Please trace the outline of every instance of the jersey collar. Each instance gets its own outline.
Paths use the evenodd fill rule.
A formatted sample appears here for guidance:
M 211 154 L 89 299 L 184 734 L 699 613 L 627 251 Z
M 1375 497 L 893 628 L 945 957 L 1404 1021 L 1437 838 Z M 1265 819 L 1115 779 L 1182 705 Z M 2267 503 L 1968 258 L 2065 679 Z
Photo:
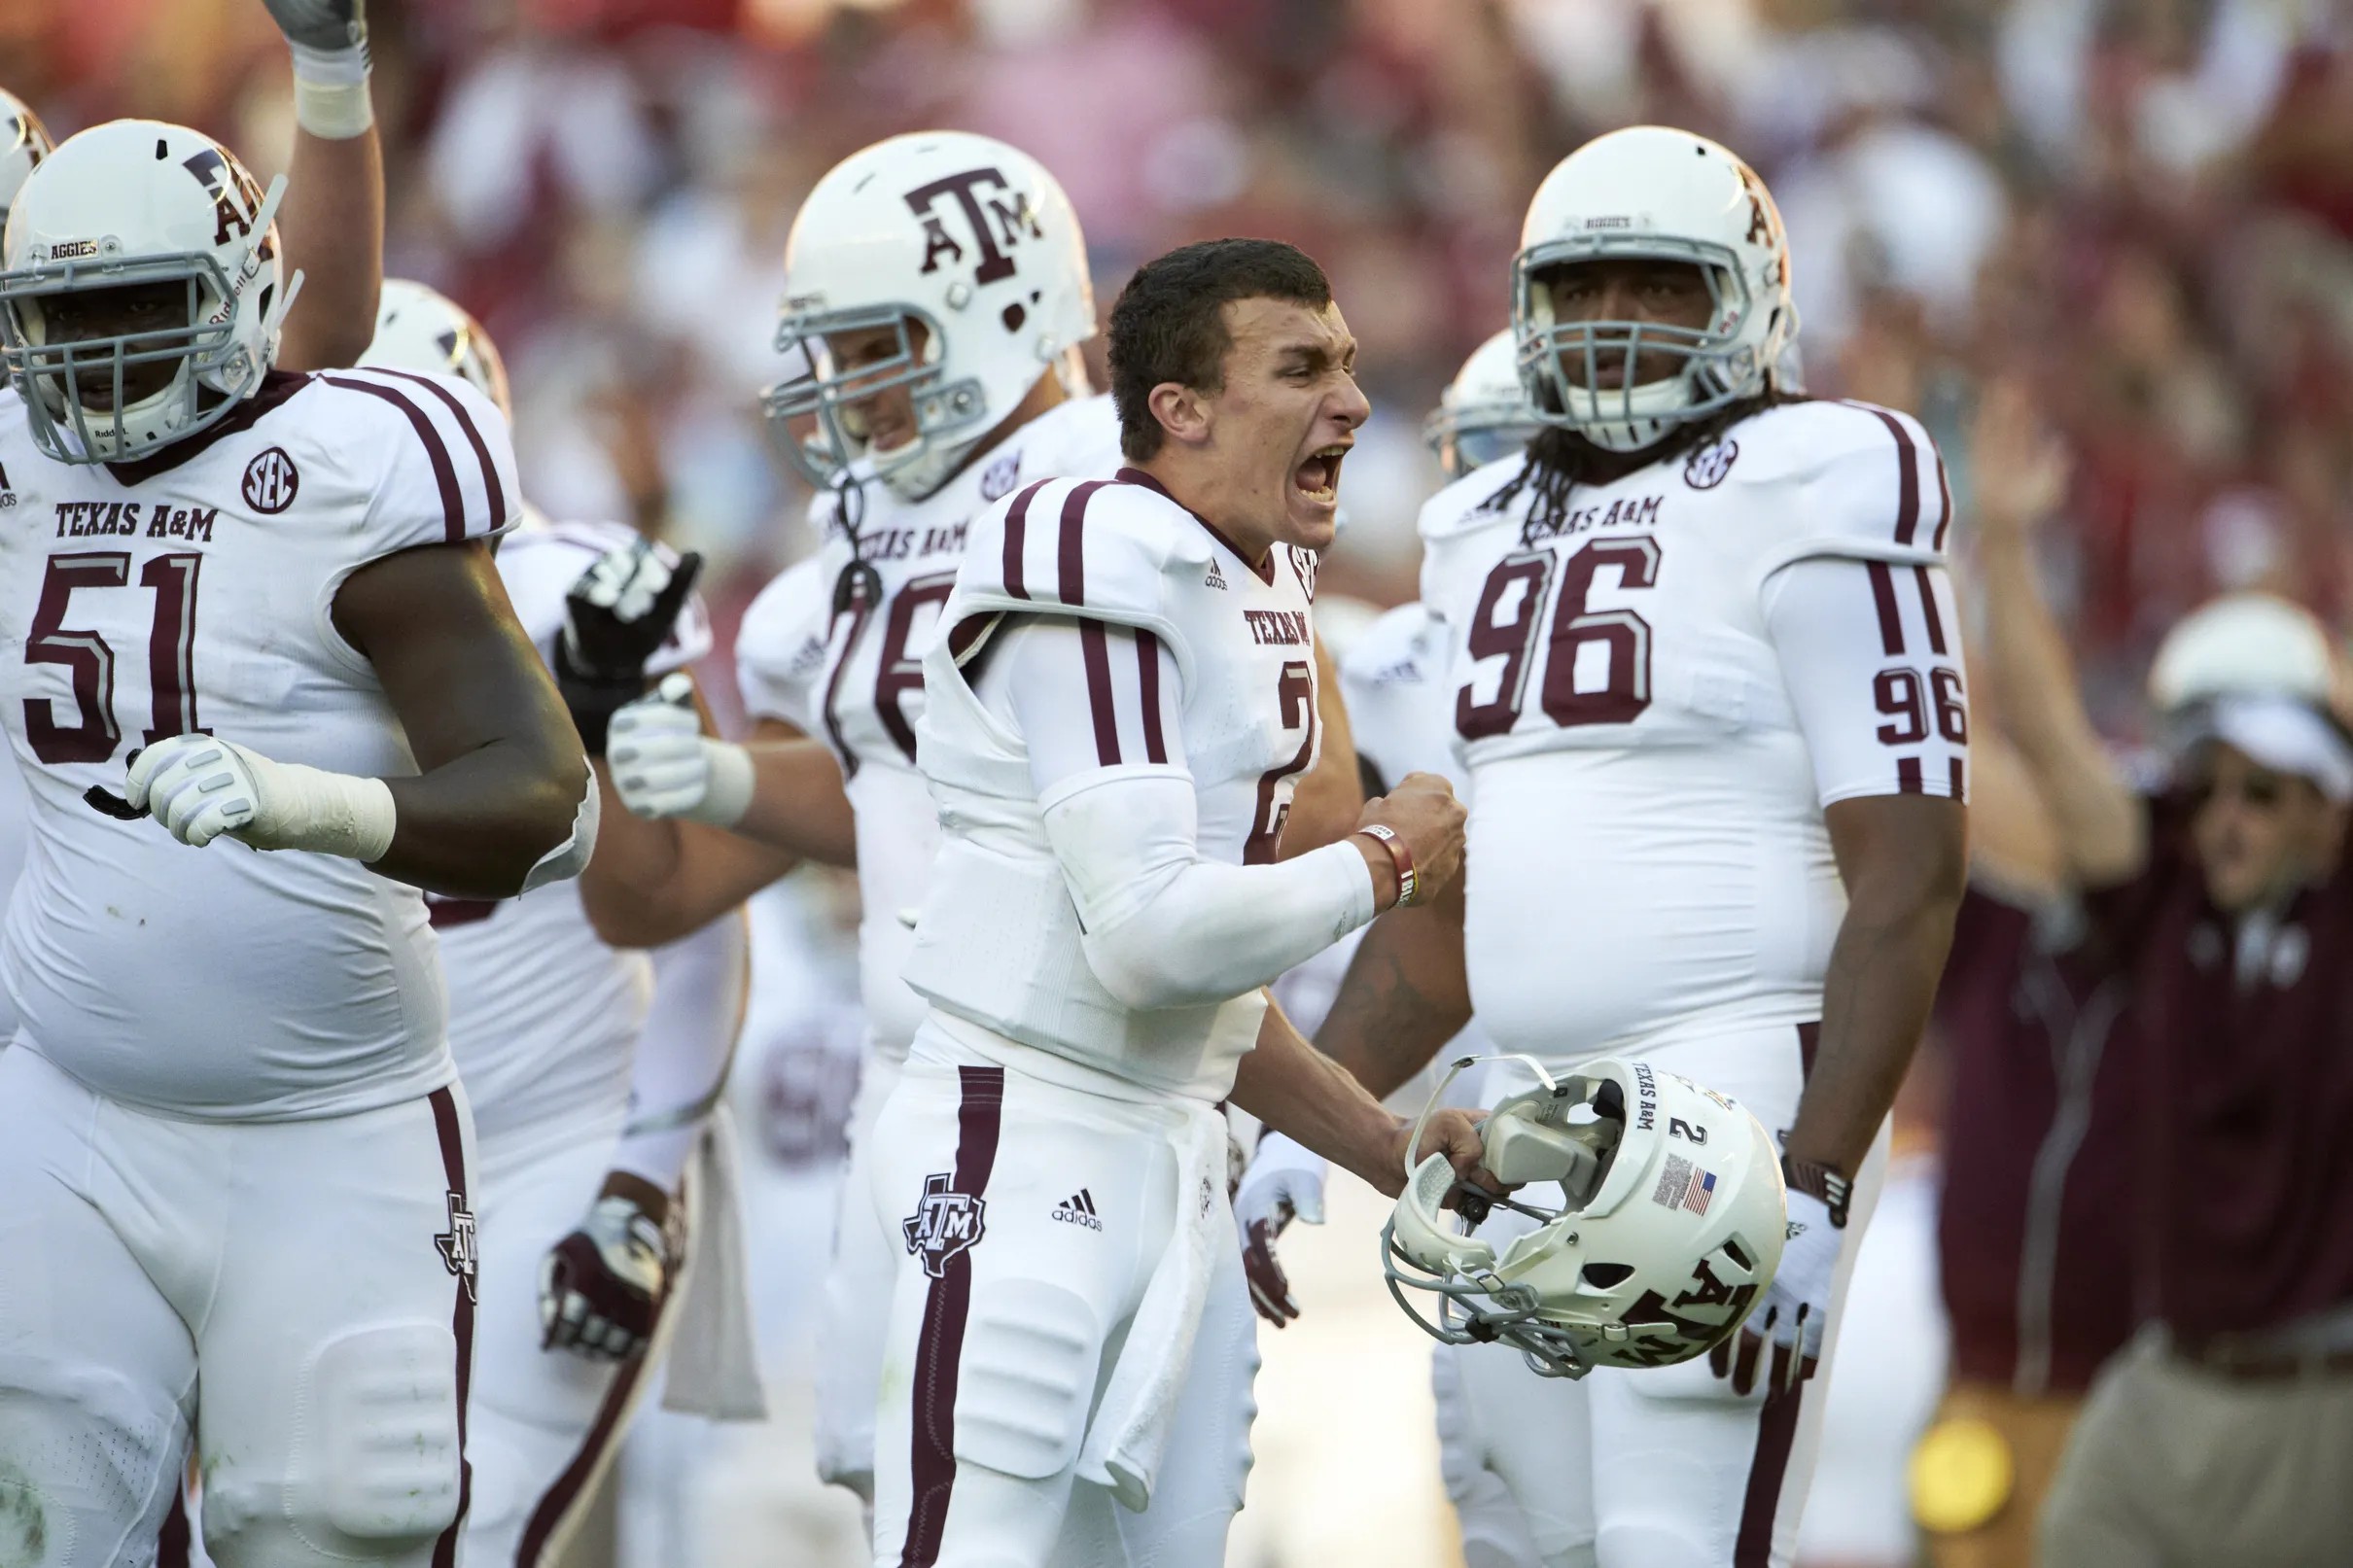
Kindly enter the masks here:
M 105 465 L 119 482 L 128 487 L 186 464 L 225 437 L 245 431 L 310 383 L 306 374 L 273 369 L 266 373 L 261 385 L 235 408 L 206 428 L 142 458 Z

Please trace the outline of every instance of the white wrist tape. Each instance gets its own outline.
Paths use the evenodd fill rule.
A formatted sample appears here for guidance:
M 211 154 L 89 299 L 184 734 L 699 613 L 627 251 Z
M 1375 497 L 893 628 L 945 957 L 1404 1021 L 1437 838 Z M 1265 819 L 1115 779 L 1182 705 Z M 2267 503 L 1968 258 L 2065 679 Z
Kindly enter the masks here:
M 702 743 L 708 772 L 706 787 L 701 801 L 684 814 L 692 819 L 723 828 L 732 828 L 743 819 L 751 803 L 755 786 L 755 769 L 749 753 L 742 746 L 705 739 Z
M 369 864 L 387 854 L 396 831 L 396 807 L 391 791 L 383 780 L 343 775 L 299 764 L 276 762 L 257 774 L 260 798 L 253 820 L 234 834 L 253 848 L 264 850 L 300 850 L 351 858 Z
M 293 43 L 295 111 L 298 124 L 308 133 L 326 139 L 345 140 L 364 134 L 374 123 L 369 81 L 370 66 L 365 44 L 337 50 L 319 50 Z

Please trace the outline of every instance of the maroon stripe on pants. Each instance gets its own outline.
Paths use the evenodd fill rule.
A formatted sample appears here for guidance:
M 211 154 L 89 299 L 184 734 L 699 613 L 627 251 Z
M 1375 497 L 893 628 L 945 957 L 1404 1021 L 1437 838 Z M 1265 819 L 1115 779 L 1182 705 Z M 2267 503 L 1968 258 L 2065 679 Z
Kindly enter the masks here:
M 1874 561 L 1866 564 L 1872 588 L 1883 650 L 1888 655 L 1899 655 L 1905 650 L 1900 615 L 1892 584 L 1892 571 L 1886 563 Z
M 1117 765 L 1121 761 L 1105 625 L 1100 621 L 1089 619 L 1079 622 L 1079 635 L 1099 763 L 1106 767 Z
M 1883 423 L 1895 440 L 1897 448 L 1899 486 L 1895 540 L 1898 544 L 1911 545 L 1914 541 L 1919 515 L 1919 485 L 1914 442 L 1900 420 L 1885 409 L 1871 407 L 1870 411 Z
M 408 371 L 379 367 L 379 373 L 396 375 L 423 386 L 443 403 L 457 421 L 480 466 L 489 505 L 488 522 L 494 527 L 506 518 L 506 505 L 503 486 L 489 448 L 462 401 L 441 380 Z
M 1916 756 L 1908 756 L 1897 759 L 1897 776 L 1899 792 L 1907 794 L 1924 794 L 1924 781 L 1921 760 Z
M 1734 1568 L 1771 1568 L 1774 1527 L 1807 1384 L 1801 1382 L 1794 1391 L 1769 1394 L 1760 1411 L 1756 1441 L 1733 1557 Z
M 1153 633 L 1139 629 L 1135 634 L 1139 654 L 1139 674 L 1143 713 L 1143 725 L 1147 760 L 1154 764 L 1166 764 L 1167 758 L 1159 696 L 1158 643 Z
M 940 1554 L 955 1478 L 954 1418 L 962 1346 L 970 1306 L 971 1265 L 968 1248 L 949 1258 L 931 1286 L 920 1333 L 914 1376 L 914 1414 L 911 1449 L 912 1505 L 899 1568 L 933 1568 Z M 1004 1077 L 1002 1068 L 965 1066 L 959 1069 L 962 1092 L 953 1191 L 977 1198 L 984 1196 L 996 1157 L 1001 1122 Z
M 619 1422 L 649 1363 L 648 1348 L 656 1335 L 649 1334 L 647 1344 L 617 1368 L 579 1449 L 533 1510 L 519 1541 L 514 1568 L 537 1568 L 558 1524 L 571 1511 L 617 1441 Z M 667 1277 L 662 1301 L 656 1304 L 656 1328 L 669 1304 Z
M 193 1531 L 186 1504 L 186 1481 L 184 1475 L 174 1490 L 170 1507 L 160 1528 L 154 1568 L 191 1568 Z
M 446 443 L 425 410 L 400 392 L 371 382 L 325 374 L 320 378 L 334 386 L 375 397 L 401 409 L 425 447 L 443 507 L 445 542 L 458 542 L 466 537 L 464 507 L 456 472 Z
M 475 1307 L 474 1278 L 463 1274 L 458 1277 L 452 1324 L 456 1347 L 457 1417 L 461 1470 L 458 1510 L 454 1519 L 436 1541 L 431 1568 L 454 1568 L 459 1535 L 468 1515 L 471 1498 L 471 1463 L 466 1456 L 467 1416 L 470 1388 Z M 470 1211 L 461 1124 L 453 1093 L 445 1088 L 433 1092 L 429 1098 L 443 1164 L 446 1188 L 461 1207 Z
M 1038 480 L 1026 487 L 1015 496 L 1006 515 L 1002 552 L 1002 575 L 1007 592 L 1014 597 L 1024 599 L 1032 598 L 1025 586 L 1023 558 L 1026 540 L 1026 525 L 1028 510 L 1036 495 L 1050 480 Z
M 1085 506 L 1093 494 L 1107 485 L 1110 481 L 1087 481 L 1075 485 L 1066 497 L 1061 512 L 1058 544 L 1058 594 L 1063 605 L 1075 608 L 1085 604 L 1082 522 Z

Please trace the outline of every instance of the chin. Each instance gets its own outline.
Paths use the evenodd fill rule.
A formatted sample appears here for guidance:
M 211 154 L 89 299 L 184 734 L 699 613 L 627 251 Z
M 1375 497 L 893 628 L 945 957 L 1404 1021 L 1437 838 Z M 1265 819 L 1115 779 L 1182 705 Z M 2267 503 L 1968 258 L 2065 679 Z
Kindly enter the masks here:
M 1337 510 L 1328 511 L 1288 512 L 1282 536 L 1284 541 L 1301 548 L 1319 552 L 1328 548 L 1336 538 L 1338 525 Z

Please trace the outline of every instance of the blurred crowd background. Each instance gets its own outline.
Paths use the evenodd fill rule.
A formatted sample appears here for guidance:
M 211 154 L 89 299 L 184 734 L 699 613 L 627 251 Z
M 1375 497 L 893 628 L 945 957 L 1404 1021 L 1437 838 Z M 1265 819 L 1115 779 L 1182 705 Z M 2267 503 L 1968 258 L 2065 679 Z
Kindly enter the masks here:
M 1633 122 L 1669 122 L 1723 140 L 1768 177 L 1790 230 L 1809 388 L 1915 411 L 1941 440 L 1963 517 L 2003 455 L 1972 450 L 1972 409 L 1994 382 L 2016 387 L 2069 452 L 2065 496 L 2039 541 L 2099 720 L 2129 743 L 2150 648 L 2183 610 L 2225 588 L 2271 586 L 2343 624 L 2353 585 L 2353 8 L 2332 0 L 369 0 L 392 205 L 387 271 L 436 283 L 484 318 L 513 371 L 525 482 L 551 514 L 627 518 L 707 555 L 721 632 L 773 572 L 810 547 L 800 490 L 767 453 L 754 395 L 780 367 L 770 343 L 785 238 L 800 196 L 836 159 L 892 131 L 954 124 L 1016 142 L 1059 175 L 1086 225 L 1104 308 L 1134 264 L 1184 240 L 1236 232 L 1290 238 L 1330 268 L 1377 410 L 1347 473 L 1348 530 L 1324 584 L 1386 605 L 1414 593 L 1414 513 L 1438 481 L 1420 424 L 1468 350 L 1506 322 L 1506 274 L 1525 202 L 1547 168 L 1591 134 Z M 221 134 L 266 174 L 292 137 L 285 47 L 250 0 L 0 0 L 0 81 L 38 106 L 57 135 L 122 113 L 178 120 Z M 804 891 L 785 920 L 809 966 L 766 1029 L 829 1045 L 770 1055 L 743 1092 L 764 1108 L 782 1207 L 769 1267 L 815 1269 L 830 1201 L 791 1170 L 821 1168 L 858 1029 L 835 907 Z M 1935 1334 L 1926 1232 L 1891 1229 L 1884 1268 Z M 846 1527 L 824 1498 L 740 1518 L 821 1533 Z M 1900 1378 L 1940 1353 L 1931 1337 L 1864 1379 Z

